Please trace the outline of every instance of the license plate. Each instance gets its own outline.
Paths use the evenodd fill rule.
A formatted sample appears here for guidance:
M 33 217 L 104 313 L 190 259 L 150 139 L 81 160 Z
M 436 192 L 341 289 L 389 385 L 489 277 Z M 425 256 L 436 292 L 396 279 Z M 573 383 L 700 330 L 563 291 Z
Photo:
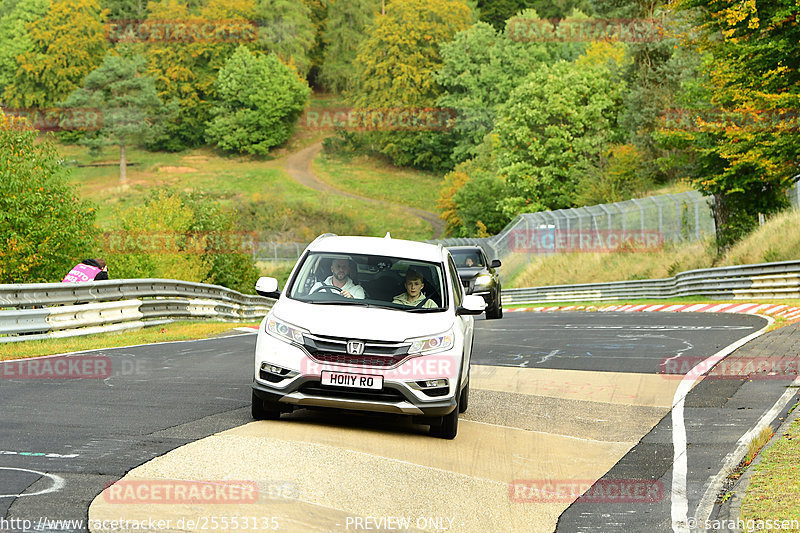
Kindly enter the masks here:
M 381 390 L 383 383 L 383 376 L 367 375 L 359 374 L 321 371 L 321 384 L 331 386 Z

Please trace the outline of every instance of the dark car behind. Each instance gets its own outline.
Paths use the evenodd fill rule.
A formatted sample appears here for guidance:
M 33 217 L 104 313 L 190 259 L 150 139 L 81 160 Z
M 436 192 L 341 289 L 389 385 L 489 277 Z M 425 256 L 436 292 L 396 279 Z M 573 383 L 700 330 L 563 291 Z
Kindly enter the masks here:
M 501 285 L 497 268 L 501 266 L 501 262 L 496 259 L 490 262 L 482 248 L 478 246 L 455 246 L 448 248 L 456 264 L 457 270 L 466 294 L 473 294 L 482 296 L 487 303 L 486 314 L 486 319 L 501 319 L 503 315 L 501 296 Z

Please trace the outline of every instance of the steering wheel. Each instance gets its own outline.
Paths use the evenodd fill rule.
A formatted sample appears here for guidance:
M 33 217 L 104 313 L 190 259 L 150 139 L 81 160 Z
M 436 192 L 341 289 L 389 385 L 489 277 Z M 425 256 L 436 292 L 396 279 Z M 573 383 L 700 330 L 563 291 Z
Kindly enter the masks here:
M 336 285 L 322 283 L 320 286 L 313 290 L 308 294 L 313 294 L 319 292 L 326 292 L 336 294 L 341 294 L 342 290 L 341 288 L 334 286 Z

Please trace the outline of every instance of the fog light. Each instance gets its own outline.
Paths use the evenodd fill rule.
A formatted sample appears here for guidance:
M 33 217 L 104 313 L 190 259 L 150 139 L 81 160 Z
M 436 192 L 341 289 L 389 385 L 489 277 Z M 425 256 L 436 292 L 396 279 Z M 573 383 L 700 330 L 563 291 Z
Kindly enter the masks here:
M 444 379 L 436 379 L 434 380 L 426 380 L 424 385 L 426 388 L 430 388 L 443 387 L 447 385 L 447 381 Z

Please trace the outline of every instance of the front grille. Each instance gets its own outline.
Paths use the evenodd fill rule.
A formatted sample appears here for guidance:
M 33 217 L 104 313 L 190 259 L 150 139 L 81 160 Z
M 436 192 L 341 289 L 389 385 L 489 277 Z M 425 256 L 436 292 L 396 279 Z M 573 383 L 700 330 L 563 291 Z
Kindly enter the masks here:
M 312 381 L 306 383 L 297 390 L 302 393 L 317 396 L 357 400 L 389 402 L 395 403 L 406 399 L 399 391 L 394 389 L 372 390 L 367 390 L 338 387 L 325 387 L 321 385 L 319 381 Z
M 320 362 L 380 367 L 390 367 L 398 364 L 406 358 L 411 343 L 400 343 L 364 340 L 364 354 L 356 355 L 346 353 L 346 345 L 349 340 L 361 340 L 305 334 L 304 339 L 304 347 L 311 357 Z
M 391 357 L 387 357 L 363 355 L 352 355 L 337 353 L 315 353 L 311 356 L 321 362 L 344 364 L 383 367 L 389 367 L 399 363 L 406 358 L 406 354 Z

